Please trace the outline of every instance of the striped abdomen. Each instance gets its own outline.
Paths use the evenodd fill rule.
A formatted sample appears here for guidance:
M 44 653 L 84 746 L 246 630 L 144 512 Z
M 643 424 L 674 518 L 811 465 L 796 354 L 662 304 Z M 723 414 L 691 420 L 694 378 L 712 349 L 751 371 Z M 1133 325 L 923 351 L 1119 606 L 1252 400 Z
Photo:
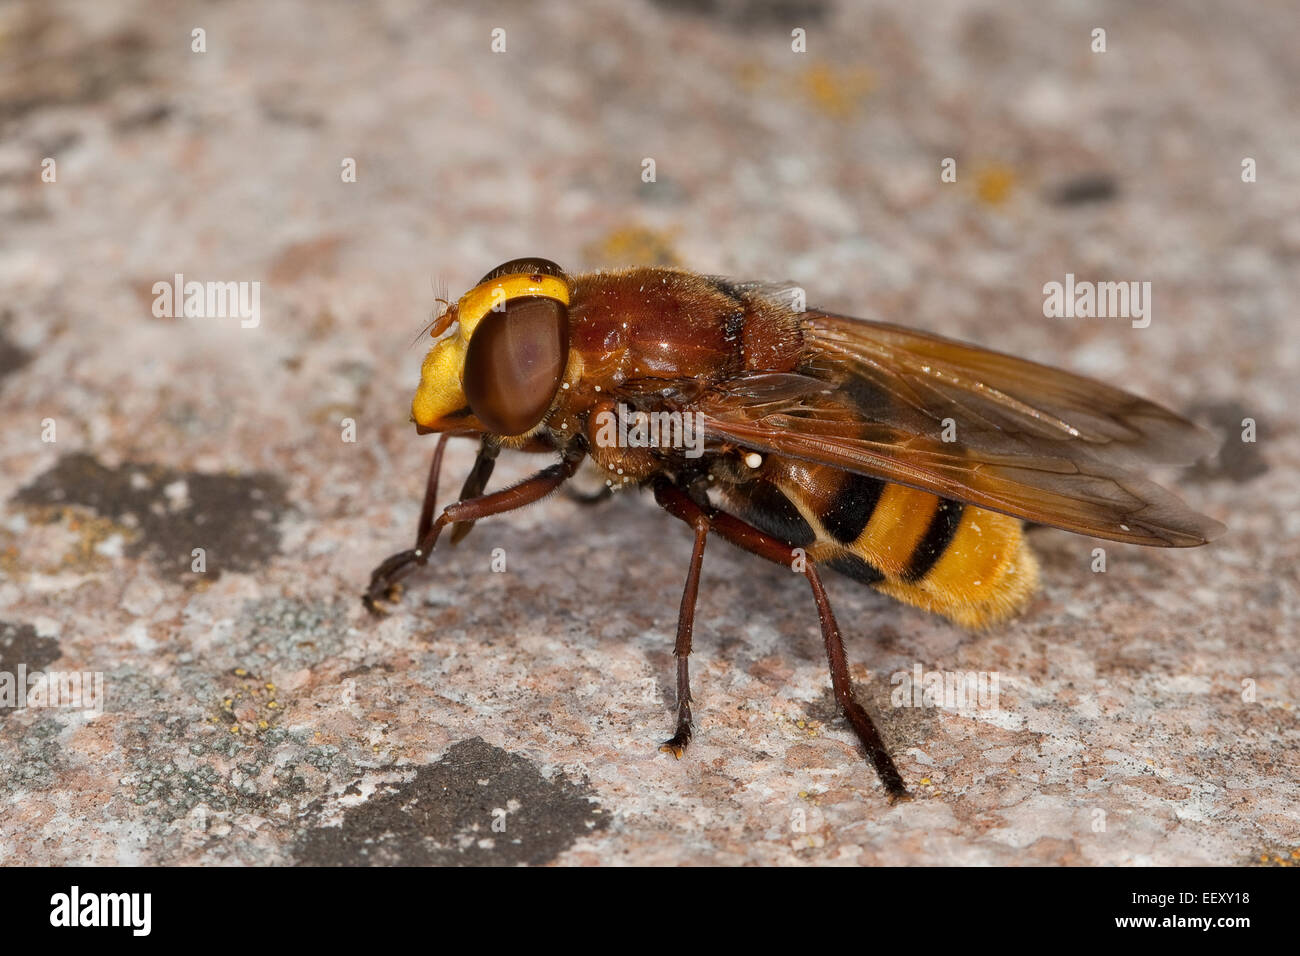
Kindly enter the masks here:
M 769 456 L 754 474 L 754 481 L 738 488 L 728 497 L 738 516 L 795 547 L 804 548 L 809 559 L 847 575 L 907 603 L 944 615 L 959 624 L 976 628 L 1004 619 L 1020 609 L 1037 585 L 1037 564 L 1023 537 L 1020 519 L 944 499 L 912 488 L 819 465 Z

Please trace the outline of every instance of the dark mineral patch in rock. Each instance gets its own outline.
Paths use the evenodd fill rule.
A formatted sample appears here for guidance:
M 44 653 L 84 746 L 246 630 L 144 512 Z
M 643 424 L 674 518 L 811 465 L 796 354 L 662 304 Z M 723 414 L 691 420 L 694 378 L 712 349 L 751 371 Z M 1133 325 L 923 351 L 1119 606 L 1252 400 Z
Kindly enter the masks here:
M 1238 483 L 1246 482 L 1268 471 L 1269 465 L 1260 451 L 1260 433 L 1264 427 L 1254 414 L 1236 401 L 1201 404 L 1191 409 L 1190 416 L 1208 424 L 1212 432 L 1223 441 L 1217 454 L 1196 466 L 1188 475 L 1193 479 L 1209 481 L 1225 478 Z M 1245 419 L 1255 419 L 1255 442 L 1242 441 Z
M 826 0 L 655 0 L 656 5 L 672 13 L 701 16 L 720 21 L 735 27 L 755 29 L 776 24 L 783 25 L 787 23 L 798 25 L 820 24 L 825 21 L 834 6 Z
M 57 641 L 52 638 L 40 637 L 32 625 L 0 621 L 0 672 L 16 676 L 18 664 L 25 664 L 28 673 L 43 669 L 62 655 Z M 7 716 L 12 710 L 8 707 L 0 707 L 0 718 Z
M 62 32 L 59 20 L 39 4 L 20 5 L 7 31 L 3 80 L 0 84 L 0 124 L 39 110 L 93 104 L 107 100 L 119 90 L 140 85 L 149 78 L 145 65 L 153 49 L 144 30 L 125 28 L 105 37 L 91 37 Z
M 57 640 L 53 638 L 40 637 L 32 625 L 0 621 L 0 670 L 12 671 L 19 663 L 24 663 L 31 670 L 43 668 L 59 658 L 61 654 Z
M 295 856 L 300 865 L 489 865 L 544 864 L 554 859 L 583 835 L 607 824 L 590 798 L 592 790 L 561 777 L 547 781 L 530 761 L 484 742 L 480 737 L 454 744 L 439 762 L 419 768 L 413 780 L 346 812 L 342 827 L 323 827 L 310 831 L 299 841 Z
M 1104 173 L 1093 173 L 1076 177 L 1059 184 L 1048 192 L 1050 201 L 1058 205 L 1073 206 L 1104 202 L 1115 199 L 1119 193 L 1118 184 L 1114 177 Z
M 91 455 L 76 452 L 60 459 L 54 467 L 14 495 L 15 504 L 38 507 L 83 506 L 102 516 L 137 529 L 138 534 L 126 547 L 128 555 L 145 557 L 154 562 L 161 573 L 176 578 L 193 575 L 194 549 L 203 548 L 206 573 L 215 576 L 226 570 L 241 572 L 261 568 L 278 552 L 280 537 L 276 524 L 288 508 L 285 485 L 278 477 L 266 474 L 232 475 L 183 472 L 150 464 L 128 463 L 116 469 L 103 466 Z
M 29 362 L 31 357 L 28 353 L 9 340 L 5 335 L 3 328 L 0 328 L 0 382 L 13 373 L 17 371 Z

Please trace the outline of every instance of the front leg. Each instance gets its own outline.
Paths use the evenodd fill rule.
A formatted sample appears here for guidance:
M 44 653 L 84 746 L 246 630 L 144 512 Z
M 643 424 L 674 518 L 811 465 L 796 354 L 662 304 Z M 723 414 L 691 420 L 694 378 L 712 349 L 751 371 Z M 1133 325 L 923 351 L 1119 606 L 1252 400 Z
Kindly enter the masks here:
M 476 521 L 481 518 L 516 510 L 541 499 L 553 491 L 574 474 L 581 460 L 580 456 L 568 458 L 504 490 L 451 504 L 424 530 L 415 548 L 392 555 L 374 570 L 367 590 L 362 599 L 368 610 L 375 614 L 382 613 L 377 602 L 394 599 L 395 586 L 418 566 L 426 564 L 444 528 L 449 524 Z M 436 477 L 431 475 L 431 484 L 436 486 Z

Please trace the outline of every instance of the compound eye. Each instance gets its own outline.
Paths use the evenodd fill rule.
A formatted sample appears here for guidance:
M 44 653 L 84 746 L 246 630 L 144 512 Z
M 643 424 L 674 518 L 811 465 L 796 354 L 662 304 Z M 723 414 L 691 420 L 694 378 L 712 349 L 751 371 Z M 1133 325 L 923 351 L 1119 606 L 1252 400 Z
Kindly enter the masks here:
M 503 311 L 489 311 L 475 328 L 466 353 L 463 377 L 464 392 L 472 412 L 491 433 L 507 436 L 523 434 L 538 424 L 550 406 L 559 388 L 568 358 L 569 330 L 567 307 L 557 300 L 541 296 L 524 296 L 506 301 Z

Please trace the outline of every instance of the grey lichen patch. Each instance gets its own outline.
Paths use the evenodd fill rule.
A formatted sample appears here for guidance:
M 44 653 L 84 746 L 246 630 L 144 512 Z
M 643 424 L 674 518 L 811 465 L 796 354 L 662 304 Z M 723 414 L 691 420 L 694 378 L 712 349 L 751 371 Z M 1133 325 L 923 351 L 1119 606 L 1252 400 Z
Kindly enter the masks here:
M 293 697 L 275 684 L 274 674 L 310 668 L 339 656 L 346 649 L 350 631 L 346 618 L 347 601 L 312 602 L 283 598 L 268 598 L 245 602 L 238 611 L 215 652 L 178 663 L 173 674 L 200 721 L 222 725 L 228 733 L 237 725 L 241 734 L 259 734 L 276 725 L 279 717 L 293 706 Z
M 46 790 L 52 787 L 66 769 L 67 761 L 58 739 L 65 726 L 52 717 L 42 717 L 27 726 L 12 731 L 8 725 L 5 736 L 0 739 L 0 792 L 7 795 L 26 790 Z
M 279 727 L 280 716 L 294 705 L 270 677 L 279 670 L 295 669 L 341 652 L 347 631 L 342 607 L 277 598 L 248 602 L 237 616 L 223 661 L 197 660 L 179 664 L 175 673 L 182 692 L 169 701 L 160 698 L 141 682 L 120 693 L 142 710 L 147 705 L 157 711 L 128 720 L 121 733 L 127 764 L 124 797 L 143 816 L 162 825 L 202 828 L 204 851 L 218 858 L 240 857 L 243 848 L 223 842 L 235 818 L 249 813 L 265 821 L 267 832 L 282 831 L 286 842 L 301 832 L 301 818 L 315 819 L 321 797 L 357 775 L 346 753 L 334 745 L 321 743 L 312 731 Z M 166 843 L 171 838 L 162 832 L 156 851 L 165 856 L 182 848 Z M 114 675 L 115 689 L 127 675 Z M 176 697 L 188 701 L 188 706 L 176 707 Z
M 311 746 L 310 735 L 273 728 L 258 736 L 237 736 L 217 730 L 196 735 L 188 718 L 159 715 L 135 721 L 127 731 L 129 772 L 123 779 L 131 802 L 147 816 L 168 824 L 188 816 L 201 806 L 205 820 L 219 822 L 232 814 L 253 813 L 266 816 L 270 825 L 292 829 L 299 815 L 305 813 L 339 759 L 336 749 Z M 350 775 L 351 768 L 344 760 L 339 772 Z
M 241 759 L 234 769 L 219 767 L 213 762 L 200 760 L 184 767 L 169 761 L 158 761 L 142 756 L 136 759 L 131 769 L 132 802 L 146 809 L 148 814 L 168 823 L 187 816 L 200 804 L 213 814 L 270 811 L 285 803 L 296 806 L 306 798 L 308 785 L 295 763 L 270 765 L 256 753 L 262 748 L 249 748 L 255 752 Z M 209 750 L 190 751 L 192 756 L 203 756 Z
M 296 861 L 308 865 L 496 865 L 543 864 L 553 860 L 585 834 L 604 828 L 608 822 L 593 801 L 589 786 L 559 777 L 548 781 L 531 762 L 475 737 L 452 746 L 439 762 L 419 768 L 412 780 L 345 812 L 341 827 L 320 827 L 305 834 L 296 846 Z
M 303 667 L 338 656 L 346 647 L 348 631 L 345 608 L 340 602 L 329 603 L 300 601 L 286 598 L 269 598 L 250 602 L 245 606 L 237 622 L 232 650 L 238 654 L 237 666 L 255 673 L 266 673 L 278 667 Z
M 289 507 L 283 480 L 269 474 L 231 475 L 184 472 L 150 464 L 127 463 L 116 469 L 103 466 L 91 454 L 75 453 L 62 457 L 55 466 L 14 495 L 15 504 L 36 508 L 83 507 L 136 532 L 124 547 L 127 555 L 146 557 L 164 574 L 174 578 L 203 580 L 226 571 L 246 572 L 263 567 L 278 551 L 280 539 L 277 523 Z M 204 574 L 194 572 L 195 549 L 203 550 Z
M 13 681 L 17 681 L 19 664 L 25 665 L 28 674 L 40 670 L 59 658 L 61 653 L 57 640 L 39 636 L 32 625 L 0 621 L 0 672 L 9 675 Z M 0 719 L 12 712 L 10 707 L 0 706 Z M 15 687 L 20 692 L 24 689 Z

